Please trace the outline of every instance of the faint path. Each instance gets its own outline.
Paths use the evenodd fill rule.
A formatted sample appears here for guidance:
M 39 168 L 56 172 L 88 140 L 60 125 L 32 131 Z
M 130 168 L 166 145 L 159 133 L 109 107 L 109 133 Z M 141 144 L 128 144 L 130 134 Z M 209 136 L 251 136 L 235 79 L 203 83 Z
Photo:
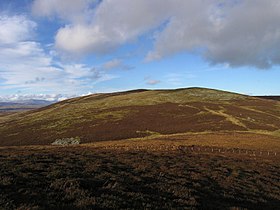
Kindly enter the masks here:
M 224 111 L 225 111 L 224 109 L 218 110 L 220 111 L 215 111 L 208 108 L 204 106 L 204 109 L 209 112 L 215 115 L 221 116 L 225 118 L 225 119 L 233 124 L 247 129 L 246 125 L 241 122 L 241 121 L 234 117 L 225 113 Z

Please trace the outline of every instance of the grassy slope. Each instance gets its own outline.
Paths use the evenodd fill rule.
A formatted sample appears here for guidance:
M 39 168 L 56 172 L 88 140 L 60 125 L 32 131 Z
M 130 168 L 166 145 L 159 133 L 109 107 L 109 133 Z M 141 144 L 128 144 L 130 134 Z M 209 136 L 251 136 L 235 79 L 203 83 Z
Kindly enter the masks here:
M 275 101 L 260 99 L 237 94 L 209 89 L 195 88 L 188 89 L 168 90 L 156 90 L 150 91 L 142 90 L 108 94 L 96 94 L 84 97 L 71 99 L 33 111 L 15 114 L 0 118 L 0 129 L 1 137 L 0 145 L 18 145 L 41 144 L 49 144 L 58 138 L 79 136 L 84 143 L 106 140 L 116 140 L 148 136 L 157 133 L 163 135 L 190 132 L 221 131 L 242 131 L 255 132 L 273 135 L 278 135 L 280 127 L 280 103 Z

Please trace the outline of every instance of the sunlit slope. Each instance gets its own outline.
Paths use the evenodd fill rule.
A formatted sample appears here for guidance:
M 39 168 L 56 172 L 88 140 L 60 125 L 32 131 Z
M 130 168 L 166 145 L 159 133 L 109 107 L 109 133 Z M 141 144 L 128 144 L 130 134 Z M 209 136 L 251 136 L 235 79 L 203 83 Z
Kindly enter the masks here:
M 190 132 L 219 131 L 247 131 L 263 133 L 268 133 L 272 135 L 277 135 L 280 128 L 280 102 L 262 99 L 216 90 L 200 88 L 187 88 L 189 89 L 166 90 L 138 90 L 125 92 L 106 94 L 96 94 L 84 97 L 71 99 L 46 107 L 33 111 L 12 115 L 8 117 L 0 119 L 0 145 L 18 145 L 41 144 L 49 144 L 59 138 L 72 137 L 80 136 L 82 143 L 109 140 L 115 140 L 146 136 L 157 134 L 170 134 Z

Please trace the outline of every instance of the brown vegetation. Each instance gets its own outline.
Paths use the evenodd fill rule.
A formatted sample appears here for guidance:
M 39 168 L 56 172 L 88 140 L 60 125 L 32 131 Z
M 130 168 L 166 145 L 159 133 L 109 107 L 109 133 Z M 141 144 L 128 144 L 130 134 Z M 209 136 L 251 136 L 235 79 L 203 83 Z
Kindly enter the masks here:
M 266 100 L 230 93 L 206 89 L 193 89 L 150 91 L 142 90 L 109 94 L 99 94 L 68 100 L 39 109 L 26 112 L 0 116 L 0 147 L 0 166 L 0 209 L 148 209 L 277 209 L 280 205 L 280 103 L 276 101 Z M 81 139 L 81 145 L 69 145 L 74 139 Z M 64 146 L 50 146 L 54 142 L 63 143 Z
M 257 96 L 258 98 L 267 99 L 280 101 L 280 96 Z
M 188 89 L 153 91 L 142 90 L 118 93 L 106 94 L 97 94 L 79 98 L 71 99 L 36 110 L 0 118 L 0 129 L 1 137 L 0 145 L 4 146 L 21 145 L 49 145 L 56 139 L 76 137 L 80 137 L 82 143 L 143 137 L 156 133 L 164 135 L 189 132 L 230 131 L 266 132 L 269 135 L 275 135 L 280 129 L 280 103 L 275 101 L 259 99 L 241 95 L 219 91 L 206 89 L 193 88 Z
M 217 152 L 220 148 L 216 147 L 216 152 L 206 151 L 202 149 L 211 147 L 194 147 L 194 152 L 190 147 L 177 147 L 170 141 L 164 141 L 149 140 L 151 141 L 128 144 L 124 141 L 112 146 L 112 143 L 100 143 L 95 145 L 63 147 L 20 147 L 0 148 L 0 208 L 7 209 L 173 209 L 276 209 L 280 206 L 279 156 L 264 157 L 227 152 L 223 153 Z M 125 143 L 132 146 L 124 147 Z

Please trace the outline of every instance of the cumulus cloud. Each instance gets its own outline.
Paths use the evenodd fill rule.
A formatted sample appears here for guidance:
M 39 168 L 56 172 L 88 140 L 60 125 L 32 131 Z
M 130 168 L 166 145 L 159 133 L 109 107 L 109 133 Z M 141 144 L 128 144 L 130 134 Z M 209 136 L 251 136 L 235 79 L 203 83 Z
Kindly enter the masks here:
M 207 8 L 195 13 L 200 14 L 191 18 L 184 18 L 174 17 L 163 32 L 158 35 L 155 42 L 155 49 L 149 53 L 147 59 L 156 59 L 178 52 L 186 50 L 189 51 L 201 50 L 204 57 L 212 63 L 216 64 L 223 63 L 228 63 L 231 67 L 246 66 L 254 66 L 258 68 L 268 68 L 274 65 L 279 65 L 280 61 L 279 57 L 280 53 L 278 49 L 280 42 L 279 24 L 280 16 L 280 3 L 275 0 L 262 1 L 260 0 L 244 0 L 234 4 L 220 4 L 212 9 L 209 4 Z M 206 8 L 201 5 L 201 8 Z
M 0 20 L 1 24 L 0 32 L 1 36 L 0 41 L 0 77 L 3 81 L 2 86 L 6 87 L 9 86 L 15 86 L 20 85 L 22 86 L 35 85 L 36 78 L 49 78 L 48 74 L 57 72 L 51 65 L 51 57 L 46 54 L 40 44 L 32 40 L 34 31 L 37 24 L 24 16 L 0 16 Z M 44 77 L 45 74 L 48 77 Z
M 115 77 L 106 73 L 97 71 L 93 67 L 78 63 L 68 63 L 58 62 L 54 54 L 47 47 L 33 40 L 34 31 L 36 28 L 36 23 L 32 21 L 25 16 L 0 16 L 0 22 L 1 26 L 0 33 L 6 37 L 0 36 L 0 85 L 1 89 L 6 90 L 19 89 L 23 92 L 26 92 L 30 90 L 33 92 L 58 92 L 66 94 L 78 93 L 86 89 L 91 89 L 93 85 L 99 82 L 109 80 Z M 10 34 L 12 35 L 6 38 Z
M 85 17 L 85 13 L 90 13 L 91 11 L 90 7 L 91 5 L 96 3 L 96 1 L 94 0 L 67 0 L 67 3 L 62 3 L 61 0 L 35 0 L 32 7 L 33 14 L 39 16 L 45 16 L 49 17 L 56 16 L 65 20 L 77 22 L 86 21 Z
M 277 0 L 242 0 L 238 1 L 216 0 L 207 1 L 203 0 L 133 0 L 120 0 L 116 1 L 106 0 L 100 1 L 99 5 L 95 7 L 90 7 L 90 1 L 83 0 L 82 9 L 78 7 L 76 12 L 83 16 L 86 22 L 78 22 L 72 21 L 60 29 L 56 35 L 55 39 L 57 48 L 63 51 L 74 54 L 93 53 L 103 53 L 114 49 L 121 45 L 135 40 L 139 37 L 152 31 L 157 31 L 154 35 L 154 48 L 146 55 L 146 60 L 150 61 L 158 59 L 181 52 L 191 52 L 198 53 L 211 63 L 216 64 L 225 63 L 232 67 L 245 66 L 253 66 L 259 68 L 270 68 L 271 66 L 280 64 L 280 20 L 280 2 Z M 72 9 L 60 7 L 61 3 L 57 0 L 47 4 L 52 4 L 58 6 L 59 12 L 63 14 Z M 41 15 L 50 15 L 57 12 L 57 8 L 53 6 Z M 35 0 L 34 7 L 41 2 L 48 2 L 41 0 Z M 80 2 L 82 0 L 71 0 L 70 5 Z M 83 12 L 85 9 L 92 12 Z
M 84 13 L 84 19 L 89 20 L 86 22 L 72 22 L 59 29 L 55 38 L 57 48 L 73 54 L 82 54 L 92 52 L 100 54 L 101 53 L 105 53 L 127 42 L 135 40 L 138 36 L 159 25 L 163 20 L 165 16 L 164 12 L 154 13 L 153 9 L 157 7 L 161 0 L 150 1 L 146 0 L 128 1 L 130 0 L 109 1 L 104 0 L 100 3 L 93 12 Z M 34 5 L 36 5 L 39 0 L 35 0 Z M 92 12 L 93 8 L 90 9 Z
M 0 45 L 8 44 L 12 44 L 20 41 L 25 40 L 31 37 L 37 25 L 36 23 L 28 19 L 24 16 L 14 16 L 10 17 L 5 15 L 1 15 L 3 16 L 0 16 Z

